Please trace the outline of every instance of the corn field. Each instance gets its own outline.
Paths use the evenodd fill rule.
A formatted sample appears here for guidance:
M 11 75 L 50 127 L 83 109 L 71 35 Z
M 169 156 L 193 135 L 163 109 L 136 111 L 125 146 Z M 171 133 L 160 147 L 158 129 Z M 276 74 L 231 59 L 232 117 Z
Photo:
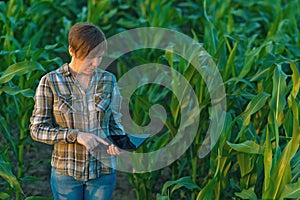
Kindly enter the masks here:
M 44 150 L 37 149 L 29 134 L 29 119 L 33 110 L 35 89 L 42 75 L 69 61 L 67 37 L 69 28 L 75 23 L 87 21 L 99 25 L 108 38 L 123 31 L 141 27 L 159 27 L 178 31 L 192 38 L 201 44 L 214 60 L 222 77 L 226 93 L 226 117 L 221 134 L 209 154 L 201 158 L 199 152 L 210 123 L 210 112 L 211 100 L 204 78 L 184 59 L 168 50 L 138 50 L 121 57 L 108 68 L 119 78 L 135 66 L 147 63 L 164 63 L 184 76 L 195 92 L 201 111 L 197 134 L 192 143 L 182 156 L 165 168 L 148 173 L 128 173 L 128 180 L 135 193 L 136 200 L 203 199 L 300 199 L 300 153 L 299 149 L 300 137 L 300 97 L 299 93 L 300 81 L 300 0 L 294 0 L 166 0 L 140 0 L 134 1 L 112 0 L 63 1 L 55 0 L 11 0 L 0 2 L 0 145 L 0 199 L 51 199 L 51 193 L 36 197 L 24 190 L 24 185 L 29 185 L 34 181 L 40 181 L 38 177 L 28 176 L 28 170 L 44 160 L 38 160 L 31 164 L 23 157 L 28 149 L 36 149 L 37 153 Z M 141 147 L 140 151 L 152 151 L 162 148 L 174 138 L 181 121 L 180 105 L 172 91 L 154 84 L 148 84 L 137 89 L 131 99 L 130 104 L 132 120 L 143 127 L 149 123 L 149 108 L 156 103 L 165 107 L 167 117 L 161 132 Z

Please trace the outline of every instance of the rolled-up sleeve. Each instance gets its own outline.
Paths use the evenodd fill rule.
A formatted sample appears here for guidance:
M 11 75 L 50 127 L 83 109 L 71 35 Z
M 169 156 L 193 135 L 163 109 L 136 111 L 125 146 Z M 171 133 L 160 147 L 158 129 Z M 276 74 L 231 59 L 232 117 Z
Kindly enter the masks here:
M 35 104 L 30 120 L 30 124 L 29 126 L 32 139 L 36 141 L 41 142 L 48 144 L 53 144 L 58 142 L 69 143 L 73 143 L 76 141 L 78 130 L 58 127 L 55 123 L 53 112 L 53 103 L 54 99 L 52 89 L 49 83 L 49 79 L 47 75 L 42 77 L 42 78 L 36 90 L 36 93 L 34 98 Z

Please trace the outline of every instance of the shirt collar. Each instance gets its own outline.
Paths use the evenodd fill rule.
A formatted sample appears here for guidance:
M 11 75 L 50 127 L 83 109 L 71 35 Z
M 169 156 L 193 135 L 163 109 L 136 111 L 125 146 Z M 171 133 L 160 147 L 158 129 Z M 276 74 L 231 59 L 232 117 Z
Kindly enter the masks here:
M 63 74 L 61 75 L 67 76 L 71 76 L 71 72 L 70 71 L 69 66 L 67 63 L 65 64 L 60 68 L 59 67 L 59 72 Z

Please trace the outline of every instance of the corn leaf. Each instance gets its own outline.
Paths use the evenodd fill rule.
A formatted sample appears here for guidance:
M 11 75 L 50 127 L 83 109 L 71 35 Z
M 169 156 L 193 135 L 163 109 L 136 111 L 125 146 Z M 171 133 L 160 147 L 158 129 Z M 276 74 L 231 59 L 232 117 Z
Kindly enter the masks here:
M 279 65 L 275 68 L 273 78 L 273 85 L 272 96 L 270 102 L 270 107 L 273 112 L 275 112 L 275 117 L 277 122 L 279 126 L 283 123 L 284 118 L 283 111 L 285 107 L 286 103 L 285 97 L 286 91 L 286 76 Z
M 291 61 L 290 64 L 290 66 L 293 72 L 292 77 L 293 88 L 291 93 L 292 97 L 296 99 L 296 97 L 299 91 L 300 85 L 300 77 L 299 72 L 294 62 Z
M 5 86 L 1 87 L 0 88 L 0 94 L 4 92 L 5 93 L 10 95 L 14 95 L 21 94 L 26 97 L 33 98 L 34 96 L 34 91 L 32 89 L 28 88 L 23 90 L 19 88 L 15 87 Z
M 259 110 L 264 106 L 267 100 L 270 95 L 269 94 L 265 92 L 261 92 L 253 98 L 247 106 L 245 111 L 244 114 L 244 118 L 243 125 L 245 126 L 249 125 L 251 116 Z
M 5 200 L 9 199 L 10 197 L 10 195 L 9 194 L 4 192 L 0 192 L 0 199 Z
M 213 193 L 215 185 L 217 182 L 217 177 L 215 176 L 210 182 L 206 184 L 204 188 L 199 192 L 197 197 L 196 200 L 212 200 L 213 198 Z
M 24 193 L 23 192 L 19 183 L 17 179 L 13 173 L 12 172 L 11 166 L 10 163 L 5 162 L 0 156 L 0 177 L 1 177 L 9 183 L 10 187 L 14 188 L 16 191 L 20 192 Z
M 295 154 L 295 150 L 297 150 L 299 145 L 299 139 L 298 141 L 298 145 L 295 145 L 295 140 L 291 140 L 285 148 L 276 164 L 275 164 L 274 168 L 271 173 L 270 182 L 270 184 L 265 193 L 263 193 L 263 199 L 277 199 L 282 192 L 286 184 L 288 184 L 291 179 L 291 172 L 290 163 L 291 157 Z
M 156 200 L 170 200 L 170 198 L 169 197 L 165 195 L 157 194 L 156 196 Z
M 162 194 L 166 194 L 169 192 L 167 192 L 170 188 L 172 185 L 171 194 L 176 190 L 182 188 L 180 187 L 184 187 L 191 190 L 194 189 L 200 189 L 200 187 L 192 181 L 191 177 L 189 176 L 185 177 L 183 177 L 178 179 L 174 181 L 167 181 L 164 185 L 162 189 Z
M 243 199 L 256 200 L 257 200 L 257 197 L 254 191 L 250 189 L 246 190 L 242 190 L 242 192 L 238 192 L 234 193 L 237 197 L 239 197 Z
M 224 73 L 226 73 L 225 77 L 227 80 L 228 75 L 228 71 L 229 72 L 231 68 L 234 68 L 234 59 L 235 57 L 238 44 L 237 41 L 234 45 L 233 49 L 230 52 L 226 65 L 225 69 L 226 69 Z
M 238 77 L 240 78 L 244 78 L 253 68 L 253 66 L 257 58 L 261 52 L 263 48 L 269 44 L 270 43 L 266 43 L 246 53 L 246 56 L 244 65 Z
M 252 154 L 263 154 L 263 148 L 259 145 L 253 141 L 250 141 L 248 140 L 244 142 L 239 144 L 234 144 L 227 141 L 227 144 L 231 147 L 238 152 L 240 152 Z
M 8 67 L 6 71 L 4 72 L 0 78 L 0 84 L 6 83 L 12 79 L 13 77 L 18 76 L 29 73 L 36 70 L 42 71 L 46 71 L 45 70 L 38 62 L 27 61 L 23 61 L 23 62 L 16 63 Z
M 285 185 L 284 189 L 279 199 L 294 198 L 295 198 L 295 199 L 300 197 L 300 179 L 297 179 L 299 180 L 295 183 L 293 183 Z
M 270 135 L 269 131 L 269 127 L 267 125 L 266 130 L 266 137 L 264 151 L 264 178 L 265 176 L 263 187 L 263 191 L 266 191 L 270 186 L 270 180 L 272 165 L 272 149 Z

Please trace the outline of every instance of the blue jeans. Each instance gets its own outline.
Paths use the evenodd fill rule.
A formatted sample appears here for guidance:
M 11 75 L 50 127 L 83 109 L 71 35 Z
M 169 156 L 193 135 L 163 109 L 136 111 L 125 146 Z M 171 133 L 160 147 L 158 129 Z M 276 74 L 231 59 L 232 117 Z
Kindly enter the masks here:
M 52 168 L 51 175 L 51 187 L 53 194 L 54 200 L 64 200 L 62 199 L 71 200 L 108 200 L 112 199 L 112 195 L 116 182 L 116 173 L 108 174 L 104 174 L 98 178 L 86 181 L 82 181 L 74 179 L 73 177 L 59 174 L 56 170 Z

